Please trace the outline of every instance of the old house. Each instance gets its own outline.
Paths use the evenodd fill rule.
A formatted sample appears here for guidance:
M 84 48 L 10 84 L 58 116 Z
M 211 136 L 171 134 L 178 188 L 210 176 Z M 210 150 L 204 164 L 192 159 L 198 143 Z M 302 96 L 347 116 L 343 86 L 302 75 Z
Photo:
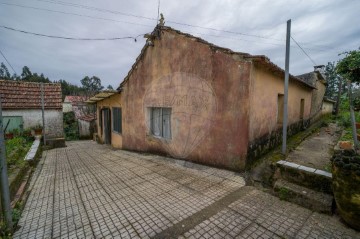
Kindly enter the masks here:
M 326 97 L 324 97 L 322 107 L 322 112 L 323 116 L 325 114 L 330 114 L 334 112 L 336 101 L 330 99 Z
M 121 96 L 118 91 L 112 90 L 106 90 L 101 92 L 90 98 L 87 102 L 91 104 L 97 103 L 97 109 L 98 121 L 97 132 L 96 137 L 99 142 L 106 144 L 110 144 L 114 147 L 118 148 L 122 148 L 122 122 L 121 118 L 122 113 L 121 108 Z
M 322 110 L 324 102 L 324 97 L 326 89 L 326 80 L 322 71 L 320 67 L 323 67 L 321 66 L 315 66 L 313 72 L 311 72 L 297 76 L 299 78 L 310 85 L 311 85 L 315 88 L 312 92 L 310 116 L 313 121 L 315 121 L 325 113 Z
M 94 111 L 93 106 L 90 106 L 85 102 L 91 97 L 87 96 L 65 96 L 65 98 L 63 104 L 63 112 L 66 113 L 70 112 L 74 112 L 75 118 L 77 120 L 79 133 L 80 138 L 87 138 L 91 137 L 95 130 L 95 123 L 96 115 Z
M 243 169 L 255 159 L 281 141 L 284 89 L 284 71 L 273 63 L 265 56 L 258 56 L 237 52 L 216 46 L 201 39 L 164 26 L 158 26 L 153 33 L 147 35 L 147 42 L 128 74 L 118 88 L 118 92 L 105 99 L 99 98 L 97 102 L 98 124 L 98 132 L 100 139 L 106 130 L 117 136 L 116 144 L 111 141 L 114 147 L 137 151 L 157 153 L 205 164 L 237 170 Z M 290 74 L 289 86 L 288 115 L 289 135 L 302 129 L 304 122 L 310 121 L 312 94 L 315 87 Z
M 18 122 L 14 127 L 14 129 L 22 130 L 42 126 L 42 88 L 40 83 L 30 82 L 25 82 L 6 80 L 0 80 L 0 92 L 2 104 L 2 113 L 4 117 L 4 124 L 6 124 L 8 120 Z M 44 104 L 45 132 L 48 139 L 62 138 L 64 136 L 63 131 L 62 98 L 61 85 L 53 83 L 44 83 L 43 86 Z

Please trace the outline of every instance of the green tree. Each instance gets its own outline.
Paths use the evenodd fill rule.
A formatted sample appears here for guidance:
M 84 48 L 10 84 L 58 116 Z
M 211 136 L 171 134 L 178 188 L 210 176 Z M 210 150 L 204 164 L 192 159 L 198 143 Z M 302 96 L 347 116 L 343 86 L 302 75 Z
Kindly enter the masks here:
M 24 66 L 22 70 L 21 77 L 16 79 L 19 80 L 29 82 L 47 83 L 51 83 L 53 82 L 48 79 L 50 78 L 45 77 L 43 73 L 40 74 L 40 75 L 37 73 L 32 73 L 29 67 L 28 66 Z
M 340 78 L 339 74 L 337 74 L 336 70 L 336 66 L 335 62 L 328 62 L 328 63 L 325 68 L 325 74 L 327 83 L 325 95 L 327 97 L 333 99 L 336 97 L 339 90 L 339 82 Z
M 108 85 L 107 88 L 107 90 L 113 90 L 113 89 L 112 85 Z
M 65 80 L 62 79 L 57 82 L 61 84 L 62 92 L 62 96 L 63 100 L 67 95 L 84 95 L 85 90 L 81 87 L 70 83 Z
M 87 93 L 89 94 L 93 94 L 97 93 L 103 89 L 104 88 L 101 84 L 101 79 L 95 76 L 91 77 L 85 76 L 81 81 L 82 86 Z
M 353 138 L 354 144 L 356 149 L 358 149 L 357 133 L 356 131 L 354 110 L 352 96 L 352 88 L 351 90 L 352 83 L 356 83 L 359 84 L 360 82 L 360 49 L 348 52 L 342 53 L 346 56 L 345 57 L 339 61 L 336 67 L 336 72 L 342 76 L 343 76 L 343 78 L 347 80 L 348 91 L 350 107 L 350 111 L 352 127 Z
M 0 66 L 0 78 L 3 79 L 7 80 L 11 79 L 11 76 L 5 64 L 2 62 Z
M 336 67 L 336 70 L 338 74 L 342 75 L 345 79 L 350 81 L 353 83 L 360 83 L 360 47 L 359 50 L 355 50 L 348 52 L 342 53 L 345 54 L 345 57 L 339 61 Z
M 22 70 L 21 76 L 21 80 L 25 80 L 29 79 L 32 75 L 32 73 L 29 68 L 28 66 L 24 66 Z

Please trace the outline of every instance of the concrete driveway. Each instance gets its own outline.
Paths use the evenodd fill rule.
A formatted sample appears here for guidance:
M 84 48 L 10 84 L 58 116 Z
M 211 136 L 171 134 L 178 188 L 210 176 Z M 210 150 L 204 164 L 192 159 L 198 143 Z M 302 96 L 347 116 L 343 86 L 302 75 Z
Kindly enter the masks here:
M 236 173 L 158 156 L 141 154 L 117 150 L 89 141 L 68 142 L 68 147 L 46 151 L 30 185 L 31 192 L 19 223 L 20 229 L 15 233 L 14 238 L 185 238 L 360 238 L 358 233 L 339 222 L 338 218 L 316 213 L 292 204 L 280 200 L 254 188 L 246 186 L 243 177 Z

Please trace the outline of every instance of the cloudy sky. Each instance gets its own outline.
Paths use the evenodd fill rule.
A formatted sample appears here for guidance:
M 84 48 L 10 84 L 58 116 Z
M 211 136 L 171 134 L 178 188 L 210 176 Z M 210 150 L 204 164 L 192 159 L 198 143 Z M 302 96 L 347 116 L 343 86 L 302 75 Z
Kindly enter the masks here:
M 294 41 L 291 42 L 290 72 L 295 75 L 313 71 L 313 61 L 317 64 L 326 64 L 330 61 L 337 61 L 341 52 L 360 48 L 360 1 L 356 0 L 301 0 L 297 1 L 275 0 L 224 0 L 220 1 L 204 0 L 195 1 L 191 0 L 161 0 L 160 5 L 160 12 L 164 14 L 166 25 L 202 38 L 217 45 L 241 52 L 266 55 L 277 65 L 284 68 L 286 21 L 292 18 L 292 36 L 303 48 L 312 60 L 304 54 Z M 109 0 L 66 0 L 62 1 L 48 0 L 0 0 L 0 25 L 26 31 L 49 35 L 77 38 L 96 38 L 133 37 L 152 31 L 156 24 L 158 9 L 158 0 L 139 1 Z M 14 68 L 17 74 L 21 74 L 22 67 L 27 64 L 33 72 L 43 73 L 52 80 L 64 79 L 75 84 L 80 84 L 80 80 L 87 75 L 100 77 L 104 86 L 110 85 L 117 87 L 127 73 L 134 62 L 145 42 L 144 38 L 139 37 L 137 42 L 131 39 L 112 41 L 80 41 L 57 39 L 35 36 L 8 30 L 0 27 L 0 49 Z M 6 61 L 0 56 L 2 62 Z

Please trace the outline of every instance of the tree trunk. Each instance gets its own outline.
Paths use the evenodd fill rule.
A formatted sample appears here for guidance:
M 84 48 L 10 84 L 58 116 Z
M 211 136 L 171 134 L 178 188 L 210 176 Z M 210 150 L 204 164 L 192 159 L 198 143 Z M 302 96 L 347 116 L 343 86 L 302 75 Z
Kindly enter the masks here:
M 339 107 L 341 98 L 342 88 L 343 87 L 342 84 L 343 79 L 340 76 L 339 80 L 338 93 L 338 94 L 336 102 L 335 115 L 338 115 L 339 111 Z

